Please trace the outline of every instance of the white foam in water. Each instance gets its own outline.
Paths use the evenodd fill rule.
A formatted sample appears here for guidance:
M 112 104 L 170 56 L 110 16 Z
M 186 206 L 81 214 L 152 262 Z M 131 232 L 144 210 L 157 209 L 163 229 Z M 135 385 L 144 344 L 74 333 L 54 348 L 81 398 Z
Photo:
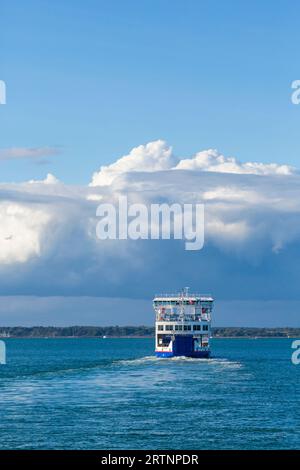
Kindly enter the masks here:
M 118 361 L 118 364 L 125 365 L 132 365 L 132 366 L 145 364 L 150 363 L 155 363 L 160 364 L 177 362 L 182 363 L 193 363 L 201 365 L 212 365 L 220 366 L 223 368 L 241 368 L 242 364 L 236 361 L 230 361 L 224 358 L 194 358 L 182 356 L 178 356 L 170 358 L 164 358 L 153 356 L 146 356 L 144 357 L 135 359 L 127 360 L 122 360 Z
M 144 357 L 135 359 L 123 360 L 115 361 L 118 363 L 116 364 L 127 365 L 132 365 L 143 364 L 149 362 L 156 362 L 162 359 L 155 356 L 146 356 Z

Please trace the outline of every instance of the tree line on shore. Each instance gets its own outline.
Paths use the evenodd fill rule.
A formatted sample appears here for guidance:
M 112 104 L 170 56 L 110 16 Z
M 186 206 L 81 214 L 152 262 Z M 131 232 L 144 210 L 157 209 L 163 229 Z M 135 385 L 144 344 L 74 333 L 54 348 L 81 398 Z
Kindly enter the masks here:
M 88 338 L 97 337 L 153 337 L 155 332 L 154 327 L 148 326 L 120 326 L 79 326 L 57 327 L 52 326 L 14 327 L 0 327 L 0 337 L 19 337 L 38 338 L 73 337 L 84 337 Z M 289 327 L 281 328 L 263 328 L 241 327 L 212 327 L 212 335 L 215 337 L 279 337 L 300 337 L 300 328 L 293 328 Z

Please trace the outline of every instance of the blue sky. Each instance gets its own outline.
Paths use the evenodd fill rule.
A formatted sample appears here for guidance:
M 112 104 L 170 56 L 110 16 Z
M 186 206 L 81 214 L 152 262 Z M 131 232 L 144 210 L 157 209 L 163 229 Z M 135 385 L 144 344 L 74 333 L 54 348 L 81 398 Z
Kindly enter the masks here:
M 0 77 L 7 85 L 7 104 L 0 107 L 0 324 L 36 323 L 39 309 L 43 310 L 43 323 L 98 323 L 152 323 L 152 315 L 145 309 L 139 321 L 140 302 L 149 303 L 155 291 L 176 290 L 187 284 L 196 290 L 209 290 L 218 298 L 218 324 L 274 325 L 298 324 L 300 307 L 298 255 L 300 248 L 300 141 L 299 137 L 300 107 L 291 103 L 292 81 L 299 79 L 300 5 L 298 1 L 186 0 L 64 0 L 5 0 L 1 2 L 0 59 Z M 207 210 L 205 249 L 196 253 L 186 253 L 180 244 L 163 242 L 100 244 L 95 235 L 97 198 L 110 201 L 121 192 L 145 202 L 182 201 L 204 202 Z M 105 305 L 115 302 L 107 315 L 98 315 L 102 296 L 106 296 Z M 117 302 L 126 297 L 136 303 L 132 313 L 129 300 L 122 313 Z M 259 302 L 265 302 L 265 314 L 257 311 Z
M 298 1 L 193 1 L 141 0 L 81 1 L 2 1 L 1 12 L 1 78 L 7 83 L 7 106 L 0 108 L 1 147 L 34 147 L 57 146 L 61 153 L 44 166 L 35 163 L 6 161 L 1 164 L 2 181 L 18 181 L 42 177 L 49 170 L 66 183 L 87 183 L 93 171 L 123 155 L 136 145 L 161 138 L 171 143 L 176 154 L 191 155 L 200 149 L 217 148 L 226 155 L 234 155 L 243 161 L 280 162 L 299 166 L 299 108 L 290 104 L 291 82 L 299 77 L 298 47 L 300 34 L 298 22 L 300 6 Z

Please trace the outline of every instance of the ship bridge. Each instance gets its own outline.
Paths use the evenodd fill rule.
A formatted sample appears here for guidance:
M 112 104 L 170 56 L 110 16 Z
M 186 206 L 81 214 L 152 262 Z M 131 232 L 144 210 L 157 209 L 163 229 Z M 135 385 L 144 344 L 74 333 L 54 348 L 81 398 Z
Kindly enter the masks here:
M 156 315 L 156 321 L 172 321 L 176 320 L 199 321 L 203 320 L 208 321 L 210 320 L 213 302 L 213 297 L 209 294 L 193 294 L 183 293 L 181 294 L 160 294 L 154 297 L 153 301 L 153 305 Z

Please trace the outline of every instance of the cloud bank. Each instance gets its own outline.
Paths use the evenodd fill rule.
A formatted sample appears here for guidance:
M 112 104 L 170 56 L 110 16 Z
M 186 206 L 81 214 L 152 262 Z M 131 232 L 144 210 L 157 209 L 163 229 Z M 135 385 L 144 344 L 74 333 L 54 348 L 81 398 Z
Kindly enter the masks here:
M 177 158 L 170 147 L 162 140 L 137 147 L 111 165 L 105 166 L 93 174 L 90 186 L 65 185 L 50 174 L 43 181 L 31 181 L 19 184 L 0 184 L 0 295 L 65 296 L 90 296 L 150 298 L 156 291 L 175 290 L 186 284 L 198 291 L 211 291 L 218 299 L 265 300 L 299 300 L 299 281 L 300 269 L 297 262 L 300 246 L 300 177 L 298 171 L 287 165 L 256 163 L 241 163 L 237 159 L 225 157 L 214 150 L 201 151 L 191 158 Z M 183 240 L 101 241 L 96 238 L 96 208 L 100 202 L 117 202 L 119 195 L 127 195 L 129 202 L 158 203 L 205 203 L 205 248 L 198 252 L 185 252 Z

